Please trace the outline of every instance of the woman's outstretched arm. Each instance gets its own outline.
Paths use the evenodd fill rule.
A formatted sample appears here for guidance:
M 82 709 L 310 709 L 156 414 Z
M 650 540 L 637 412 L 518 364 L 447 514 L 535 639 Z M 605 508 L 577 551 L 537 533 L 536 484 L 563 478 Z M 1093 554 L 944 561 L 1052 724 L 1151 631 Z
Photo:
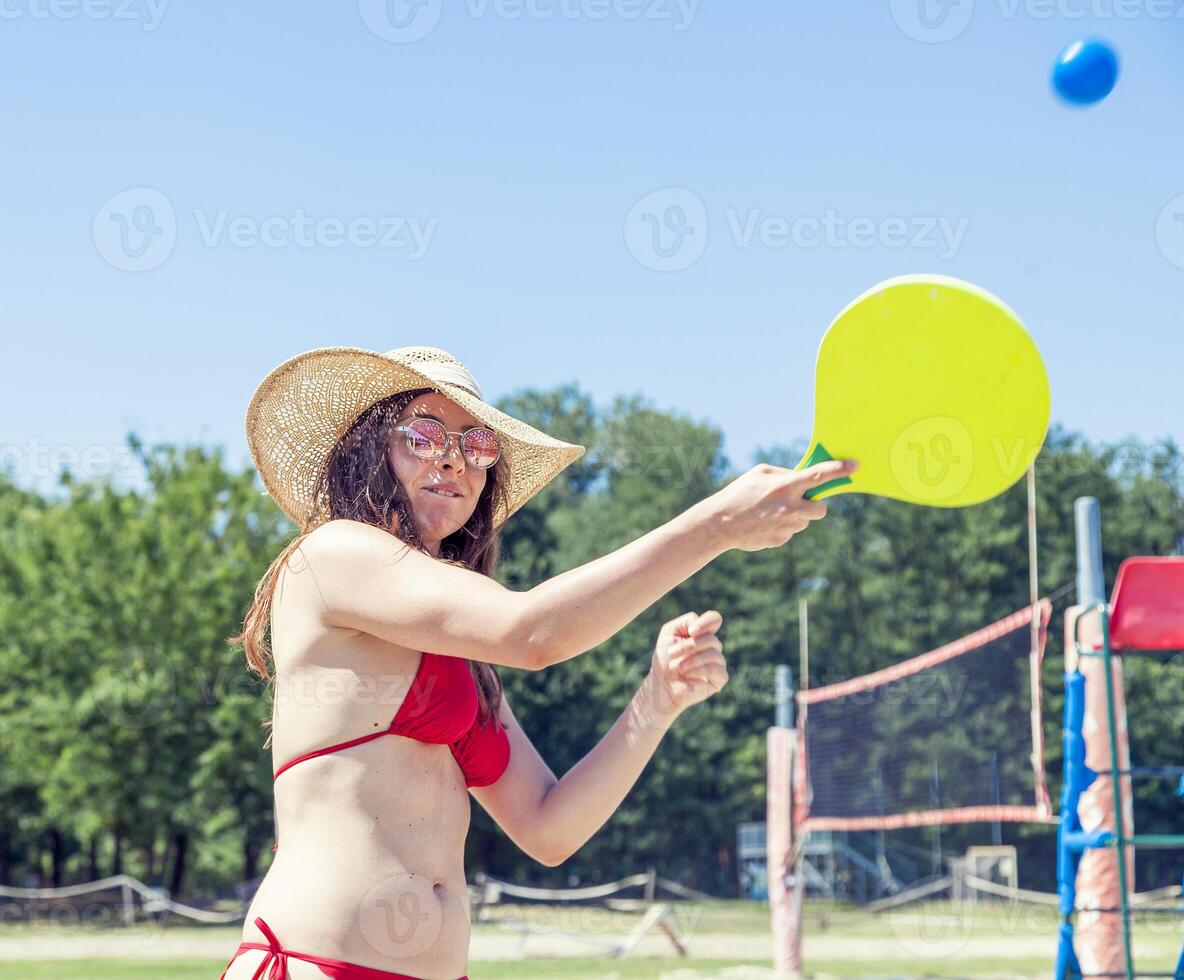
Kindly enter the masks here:
M 310 534 L 304 545 L 322 603 L 325 624 L 362 631 L 405 647 L 534 671 L 576 657 L 607 640 L 654 603 L 722 553 L 734 548 L 750 551 L 779 546 L 826 513 L 826 504 L 805 499 L 805 491 L 854 470 L 854 464 L 836 459 L 798 472 L 762 463 L 675 518 L 609 554 L 558 575 L 525 592 L 511 591 L 490 577 L 440 562 L 411 548 L 383 530 L 353 521 L 330 521 Z

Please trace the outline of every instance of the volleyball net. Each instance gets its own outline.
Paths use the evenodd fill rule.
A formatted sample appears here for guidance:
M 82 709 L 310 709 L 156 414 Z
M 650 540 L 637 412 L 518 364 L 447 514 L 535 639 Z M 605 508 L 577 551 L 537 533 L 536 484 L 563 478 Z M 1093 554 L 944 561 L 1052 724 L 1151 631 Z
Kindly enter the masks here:
M 1043 600 L 960 639 L 879 671 L 797 694 L 799 734 L 794 793 L 795 823 L 803 830 L 876 830 L 977 822 L 1048 822 L 1052 816 L 1045 777 L 1041 726 L 1041 666 L 1052 603 Z

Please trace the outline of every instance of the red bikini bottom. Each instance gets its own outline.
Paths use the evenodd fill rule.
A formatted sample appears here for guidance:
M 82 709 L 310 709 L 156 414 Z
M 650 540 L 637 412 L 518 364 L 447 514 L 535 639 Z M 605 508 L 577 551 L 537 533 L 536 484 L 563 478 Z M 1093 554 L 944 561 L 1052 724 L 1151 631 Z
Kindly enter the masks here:
M 226 971 L 242 951 L 255 949 L 268 951 L 268 955 L 263 959 L 251 980 L 288 980 L 287 959 L 292 958 L 312 963 L 318 966 L 324 975 L 335 980 L 422 980 L 402 973 L 396 973 L 324 958 L 283 949 L 274 933 L 261 917 L 256 917 L 255 923 L 268 939 L 268 944 L 242 942 L 228 964 Z M 264 972 L 270 963 L 271 967 L 264 979 Z M 225 970 L 220 980 L 225 980 Z M 468 980 L 467 976 L 458 980 Z

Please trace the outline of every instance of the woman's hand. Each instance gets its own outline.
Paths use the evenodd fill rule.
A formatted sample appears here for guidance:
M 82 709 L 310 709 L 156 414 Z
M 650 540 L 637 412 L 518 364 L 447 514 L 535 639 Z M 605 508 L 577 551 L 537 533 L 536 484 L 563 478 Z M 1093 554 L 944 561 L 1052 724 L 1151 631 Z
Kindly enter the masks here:
M 727 683 L 728 675 L 722 644 L 715 634 L 722 624 L 722 615 L 717 611 L 711 610 L 701 614 L 689 612 L 663 625 L 653 652 L 651 668 L 645 684 L 650 685 L 654 709 L 666 725 L 670 724 L 681 712 L 719 692 Z
M 783 545 L 795 534 L 805 529 L 810 522 L 821 519 L 827 512 L 826 504 L 806 499 L 803 495 L 806 491 L 837 478 L 846 477 L 857 470 L 859 464 L 852 460 L 831 460 L 797 471 L 764 463 L 755 466 L 708 499 L 715 505 L 716 523 L 728 547 L 750 552 Z

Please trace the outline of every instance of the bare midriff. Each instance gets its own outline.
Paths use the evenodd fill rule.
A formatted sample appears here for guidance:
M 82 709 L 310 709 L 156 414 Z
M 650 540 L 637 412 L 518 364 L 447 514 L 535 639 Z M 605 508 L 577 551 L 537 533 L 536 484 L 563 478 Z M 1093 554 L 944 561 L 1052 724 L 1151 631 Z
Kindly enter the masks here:
M 469 906 L 463 859 L 471 806 L 463 775 L 448 746 L 390 734 L 334 753 L 306 760 L 283 772 L 273 783 L 279 848 L 249 908 L 242 940 L 267 942 L 253 921 L 261 915 L 286 949 L 433 980 L 465 975 L 470 933 Z M 422 654 L 360 632 L 325 625 L 317 592 L 299 553 L 277 584 L 272 616 L 272 645 L 276 668 L 276 700 L 272 754 L 272 770 L 306 752 L 388 728 L 411 685 Z

